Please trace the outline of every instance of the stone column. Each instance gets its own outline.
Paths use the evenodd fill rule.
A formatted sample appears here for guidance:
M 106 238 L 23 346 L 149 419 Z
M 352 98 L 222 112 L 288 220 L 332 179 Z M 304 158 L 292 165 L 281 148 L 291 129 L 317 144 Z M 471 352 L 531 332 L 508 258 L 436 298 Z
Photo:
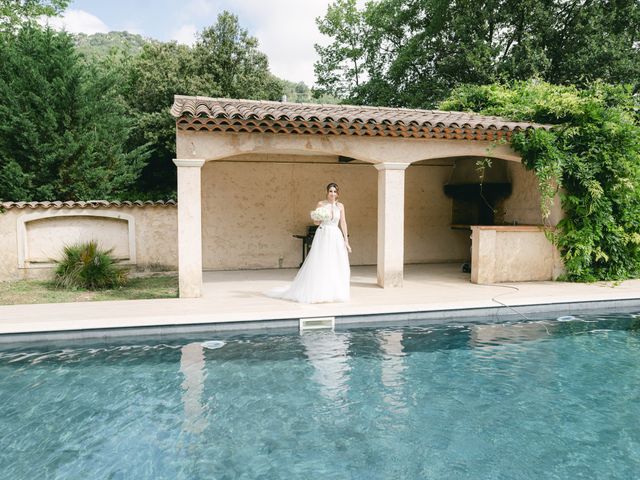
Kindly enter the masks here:
M 405 170 L 409 165 L 405 163 L 394 163 L 388 162 L 374 165 L 378 172 L 378 214 L 377 269 L 377 283 L 384 288 L 402 287 L 403 281 L 404 251 L 404 182 Z
M 201 219 L 201 169 L 205 162 L 203 159 L 174 159 L 177 168 L 178 232 L 179 293 L 180 298 L 193 298 L 200 297 L 202 292 L 202 242 Z

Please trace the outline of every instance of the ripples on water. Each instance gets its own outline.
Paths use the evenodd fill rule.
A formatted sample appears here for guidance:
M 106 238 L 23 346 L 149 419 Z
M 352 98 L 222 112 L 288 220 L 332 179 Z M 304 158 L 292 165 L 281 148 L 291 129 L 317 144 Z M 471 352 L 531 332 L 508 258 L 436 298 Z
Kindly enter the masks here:
M 0 350 L 0 429 L 0 478 L 17 479 L 48 478 L 224 479 L 239 478 L 471 478 L 637 478 L 640 467 L 640 320 L 634 314 L 599 317 L 572 317 L 520 323 L 446 325 L 422 327 L 365 329 L 283 335 L 248 335 L 178 339 L 162 343 L 24 347 Z M 225 340 L 217 349 L 203 348 L 203 341 Z

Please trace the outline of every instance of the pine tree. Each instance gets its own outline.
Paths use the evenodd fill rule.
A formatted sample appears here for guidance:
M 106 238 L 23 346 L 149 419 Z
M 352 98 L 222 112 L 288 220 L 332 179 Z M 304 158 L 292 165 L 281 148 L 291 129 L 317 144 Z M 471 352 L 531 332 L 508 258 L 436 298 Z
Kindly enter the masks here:
M 86 64 L 76 51 L 72 37 L 68 34 L 34 26 L 24 26 L 15 33 L 0 34 L 0 167 L 0 198 L 13 201 L 114 199 L 126 192 L 138 177 L 148 158 L 147 145 L 128 149 L 132 126 L 125 104 L 116 91 L 116 78 L 105 70 Z

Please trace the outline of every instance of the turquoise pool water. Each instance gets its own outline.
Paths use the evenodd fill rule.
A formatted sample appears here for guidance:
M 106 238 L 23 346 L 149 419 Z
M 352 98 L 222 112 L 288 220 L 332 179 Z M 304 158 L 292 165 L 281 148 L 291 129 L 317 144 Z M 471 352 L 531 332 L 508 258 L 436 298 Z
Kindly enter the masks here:
M 640 474 L 640 319 L 631 314 L 491 325 L 476 323 L 422 327 L 361 329 L 303 334 L 212 336 L 171 341 L 105 345 L 35 346 L 0 350 L 0 478 L 15 479 L 344 479 L 517 479 L 638 478 Z M 202 349 L 201 340 L 222 339 L 227 344 L 216 350 Z

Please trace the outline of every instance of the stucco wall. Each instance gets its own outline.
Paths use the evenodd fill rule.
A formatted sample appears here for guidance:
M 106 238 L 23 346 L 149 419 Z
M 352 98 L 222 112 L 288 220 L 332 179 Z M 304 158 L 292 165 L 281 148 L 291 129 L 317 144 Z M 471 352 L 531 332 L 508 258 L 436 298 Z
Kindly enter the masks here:
M 452 212 L 452 199 L 444 194 L 443 186 L 447 183 L 451 173 L 451 166 L 442 165 L 413 165 L 407 168 L 405 175 L 405 263 L 430 263 L 456 261 L 465 261 L 470 259 L 470 231 L 451 230 Z
M 59 257 L 64 246 L 80 241 L 95 240 L 104 248 L 114 248 L 114 255 L 139 269 L 177 269 L 177 209 L 171 205 L 163 206 L 108 207 L 92 208 L 29 208 L 10 208 L 0 215 L 0 281 L 28 278 L 46 278 L 51 276 L 51 260 Z M 129 231 L 130 224 L 134 226 L 134 231 Z
M 503 215 L 504 223 L 509 224 L 518 223 L 516 224 L 539 225 L 543 224 L 540 206 L 540 196 L 537 178 L 534 172 L 526 169 L 523 165 L 519 163 L 508 162 L 508 174 L 512 183 L 512 194 L 502 203 L 501 208 Z
M 376 263 L 377 237 L 377 170 L 370 164 L 355 162 L 340 164 L 334 156 L 246 155 L 227 160 L 207 162 L 202 169 L 203 219 L 203 268 L 208 269 L 296 268 L 301 260 L 301 239 L 292 238 L 292 234 L 304 234 L 310 223 L 309 212 L 324 195 L 326 183 L 334 181 L 341 186 L 341 201 L 345 204 L 352 248 L 351 265 L 371 265 Z M 450 229 L 452 200 L 444 195 L 442 186 L 452 179 L 454 160 L 413 165 L 405 171 L 405 263 L 453 262 L 470 260 L 470 232 Z M 52 256 L 51 247 L 89 238 L 97 238 L 106 248 L 115 247 L 116 256 L 127 258 L 126 226 L 117 220 L 84 216 L 65 220 L 45 219 L 32 222 L 26 228 L 30 260 L 45 261 Z M 177 269 L 177 209 L 173 206 L 128 207 L 86 209 L 86 216 L 102 212 L 123 212 L 135 218 L 136 265 L 141 268 Z M 24 215 L 54 211 L 46 208 L 12 208 L 0 215 L 0 280 L 49 276 L 50 268 L 18 268 L 18 218 Z M 513 194 L 503 204 L 505 223 L 541 224 L 536 177 L 517 163 L 505 162 L 500 169 L 506 168 L 513 185 Z
M 81 216 L 56 216 L 38 219 L 25 223 L 25 241 L 26 261 L 32 264 L 43 263 L 51 263 L 51 260 L 59 258 L 64 246 L 69 244 L 71 239 L 75 242 L 87 242 L 95 239 L 102 248 L 113 249 L 113 254 L 117 259 L 130 260 L 128 222 L 124 219 L 91 216 L 92 212 L 88 212 Z M 71 210 L 63 213 L 77 213 Z
M 551 205 L 549 217 L 543 221 L 540 202 L 541 197 L 538 185 L 538 180 L 534 172 L 525 168 L 521 163 L 511 162 L 504 162 L 507 167 L 507 172 L 512 184 L 512 195 L 498 206 L 503 216 L 503 223 L 507 224 L 556 226 L 563 216 L 559 194 L 556 195 Z
M 21 274 L 26 273 L 18 271 L 18 250 L 17 243 L 16 220 L 17 218 L 16 211 L 10 210 L 4 213 L 0 213 L 0 281 L 11 280 L 23 278 Z
M 484 183 L 501 182 L 510 182 L 512 187 L 511 195 L 496 205 L 495 224 L 540 225 L 555 226 L 562 216 L 559 197 L 555 198 L 552 206 L 550 215 L 546 222 L 543 222 L 540 204 L 541 199 L 536 174 L 532 171 L 528 170 L 519 162 L 496 159 L 491 159 L 491 166 L 485 169 L 484 176 Z M 480 179 L 476 164 L 479 158 L 475 157 L 465 157 L 455 159 L 455 168 L 452 173 L 450 183 L 479 183 Z
M 471 282 L 481 284 L 489 284 L 502 282 L 533 281 L 554 280 L 562 270 L 558 252 L 546 236 L 542 227 L 528 226 L 475 226 L 473 230 L 473 250 Z
M 358 162 L 339 164 L 335 157 L 280 155 L 246 155 L 223 161 L 206 162 L 202 172 L 203 214 L 203 268 L 210 269 L 297 267 L 301 260 L 301 240 L 291 237 L 295 234 L 304 234 L 311 223 L 309 213 L 324 196 L 326 184 L 333 181 L 340 185 L 340 200 L 345 204 L 352 249 L 351 265 L 375 264 L 377 245 L 377 172 L 372 165 Z M 406 169 L 405 192 L 405 261 L 409 263 L 459 261 L 470 257 L 470 233 L 451 230 L 451 200 L 444 195 L 442 187 L 450 175 L 451 166 L 416 165 Z
M 133 209 L 129 212 L 136 215 L 137 263 L 139 268 L 164 269 L 177 270 L 178 266 L 177 216 L 177 207 L 146 207 L 138 209 Z

